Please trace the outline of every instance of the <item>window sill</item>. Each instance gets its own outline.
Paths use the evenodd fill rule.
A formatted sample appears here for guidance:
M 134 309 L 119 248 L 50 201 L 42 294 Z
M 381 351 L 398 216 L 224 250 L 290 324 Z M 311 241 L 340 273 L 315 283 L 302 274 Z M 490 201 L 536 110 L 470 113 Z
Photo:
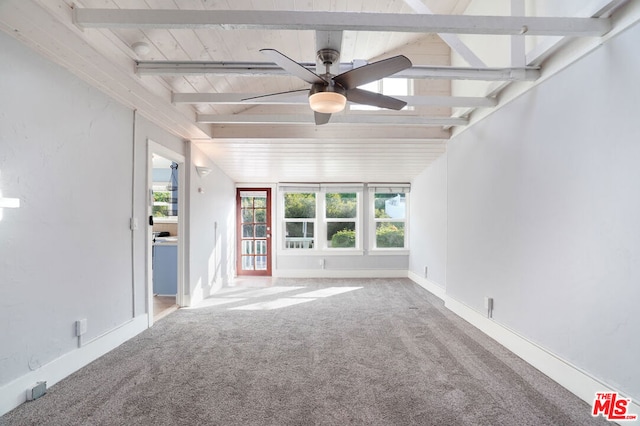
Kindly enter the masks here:
M 364 250 L 358 249 L 318 249 L 320 250 L 312 249 L 289 249 L 287 250 L 280 250 L 277 252 L 278 256 L 361 256 L 365 255 Z
M 409 252 L 410 253 L 408 249 L 403 248 L 401 249 L 372 249 L 368 251 L 368 255 L 381 255 L 385 256 L 394 255 L 409 255 Z

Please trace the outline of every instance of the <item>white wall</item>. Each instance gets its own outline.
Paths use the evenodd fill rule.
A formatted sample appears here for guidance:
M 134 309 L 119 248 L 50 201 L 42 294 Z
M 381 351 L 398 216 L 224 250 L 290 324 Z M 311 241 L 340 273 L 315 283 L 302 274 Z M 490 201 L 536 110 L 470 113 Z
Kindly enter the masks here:
M 227 284 L 233 276 L 234 249 L 235 245 L 235 187 L 234 182 L 206 157 L 204 153 L 192 144 L 190 157 L 192 165 L 189 169 L 190 176 L 189 249 L 189 286 L 190 304 L 194 304 L 210 295 L 216 290 Z M 211 171 L 207 176 L 199 176 L 195 168 L 197 166 L 209 167 Z
M 640 198 L 638 190 L 640 179 L 640 130 L 633 118 L 638 111 L 640 56 L 634 55 L 640 35 L 640 26 L 636 25 L 569 67 L 453 139 L 448 146 L 448 222 L 446 286 L 447 296 L 479 312 L 483 312 L 483 296 L 495 298 L 493 321 L 503 325 L 617 390 L 636 400 L 640 399 L 640 368 L 637 362 L 640 352 L 640 317 L 635 310 L 640 294 Z M 439 201 L 425 181 L 426 175 L 413 184 L 414 201 L 424 194 L 426 204 Z M 412 214 L 412 227 L 433 228 L 435 219 L 427 215 L 417 224 L 417 215 Z M 429 249 L 415 245 L 415 236 L 412 232 L 412 259 L 426 257 Z M 440 237 L 428 235 L 436 245 Z
M 27 387 L 43 379 L 50 386 L 145 329 L 148 325 L 147 288 L 147 143 L 150 139 L 186 157 L 188 192 L 203 187 L 203 193 L 184 194 L 195 205 L 185 219 L 191 222 L 188 250 L 187 292 L 191 300 L 208 295 L 212 288 L 228 279 L 232 265 L 234 189 L 231 180 L 210 163 L 213 172 L 205 178 L 198 178 L 192 163 L 201 165 L 203 155 L 181 139 L 169 134 L 132 110 L 121 105 L 60 67 L 49 62 L 5 34 L 0 32 L 0 187 L 2 196 L 21 199 L 20 209 L 3 209 L 0 224 L 0 415 L 25 401 Z M 87 318 L 87 331 L 80 346 L 75 331 L 75 321 Z M 138 219 L 139 229 L 130 231 L 131 217 Z M 216 221 L 218 235 L 212 230 Z
M 88 341 L 133 319 L 132 240 L 128 222 L 132 212 L 132 135 L 133 113 L 90 87 L 60 68 L 41 58 L 4 34 L 0 35 L 0 188 L 6 196 L 21 198 L 21 208 L 4 211 L 0 227 L 0 365 L 0 387 L 78 348 L 73 326 L 76 320 L 86 317 L 89 326 L 83 340 Z
M 410 228 L 410 235 L 411 249 L 409 257 L 409 271 L 421 278 L 425 278 L 439 287 L 444 288 L 446 284 L 447 236 L 447 154 L 444 154 L 434 162 L 412 182 L 412 191 L 414 195 L 411 200 L 410 211 L 411 224 Z M 425 267 L 429 268 L 425 277 Z

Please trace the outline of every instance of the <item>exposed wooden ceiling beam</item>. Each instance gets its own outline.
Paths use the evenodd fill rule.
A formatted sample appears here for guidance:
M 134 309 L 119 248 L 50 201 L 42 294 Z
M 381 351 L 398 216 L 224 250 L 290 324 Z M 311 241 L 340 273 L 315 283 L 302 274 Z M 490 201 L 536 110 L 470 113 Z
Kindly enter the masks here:
M 287 30 L 354 31 L 478 34 L 517 35 L 586 36 L 602 36 L 611 29 L 611 20 L 607 18 L 524 17 L 497 16 L 439 15 L 375 13 L 275 11 L 202 10 L 100 9 L 80 8 L 76 7 L 73 12 L 73 22 L 81 28 L 131 28 L 202 29 L 210 28 L 227 29 L 283 29 Z
M 206 74 L 240 74 L 250 76 L 273 75 L 290 75 L 276 64 L 265 62 L 220 62 L 198 61 L 139 61 L 136 66 L 136 72 L 140 75 L 171 75 L 175 76 L 193 74 L 201 75 Z M 396 78 L 425 79 L 449 79 L 495 81 L 533 81 L 540 77 L 540 67 L 504 68 L 481 68 L 434 66 L 413 66 L 408 69 L 395 74 L 389 77 Z M 340 64 L 340 72 L 344 72 L 354 68 L 350 63 Z M 300 64 L 314 72 L 315 64 L 307 63 Z
M 316 53 L 322 49 L 331 49 L 341 53 L 342 49 L 342 45 L 343 31 L 316 31 L 315 40 L 316 38 Z M 315 72 L 318 74 L 324 74 L 326 71 L 325 65 L 321 62 L 319 58 L 316 58 L 316 67 Z M 338 61 L 330 66 L 330 72 L 333 74 L 339 74 L 340 63 Z
M 226 105 L 243 104 L 251 105 L 260 104 L 270 104 L 291 105 L 308 104 L 307 92 L 303 92 L 302 94 L 294 93 L 289 97 L 282 98 L 282 97 L 275 98 L 271 97 L 252 99 L 261 95 L 257 93 L 172 93 L 172 102 L 178 104 L 228 104 Z M 432 106 L 455 107 L 493 107 L 497 105 L 497 101 L 495 98 L 481 97 L 461 97 L 439 96 L 393 96 L 396 98 L 403 100 L 410 106 Z
M 443 33 L 437 35 L 454 51 L 460 55 L 470 66 L 477 67 L 484 67 L 487 65 L 455 34 L 451 34 Z M 432 15 L 433 13 L 431 9 L 421 0 L 404 0 L 404 3 L 417 13 Z
M 398 125 L 403 124 L 407 125 L 428 126 L 451 126 L 464 125 L 468 124 L 468 120 L 464 118 L 436 117 L 407 116 L 399 115 L 379 115 L 375 114 L 359 115 L 346 115 L 334 114 L 331 119 L 330 123 L 335 124 L 356 124 L 379 125 Z M 212 114 L 198 114 L 195 122 L 202 123 L 214 123 L 218 124 L 229 123 L 240 123 L 253 124 L 264 123 L 295 124 L 308 123 L 315 126 L 312 115 L 302 114 L 291 115 L 257 114 L 234 114 L 230 115 Z

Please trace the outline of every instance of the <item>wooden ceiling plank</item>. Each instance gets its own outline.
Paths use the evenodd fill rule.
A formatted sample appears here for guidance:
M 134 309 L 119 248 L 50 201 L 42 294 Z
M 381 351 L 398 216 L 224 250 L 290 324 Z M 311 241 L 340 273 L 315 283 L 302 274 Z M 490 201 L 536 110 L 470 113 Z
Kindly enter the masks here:
M 486 65 L 462 40 L 455 34 L 449 34 L 443 33 L 438 35 L 454 51 L 471 66 L 476 67 L 486 67 Z M 433 11 L 425 4 L 423 0 L 403 0 L 411 9 L 417 13 L 432 15 Z

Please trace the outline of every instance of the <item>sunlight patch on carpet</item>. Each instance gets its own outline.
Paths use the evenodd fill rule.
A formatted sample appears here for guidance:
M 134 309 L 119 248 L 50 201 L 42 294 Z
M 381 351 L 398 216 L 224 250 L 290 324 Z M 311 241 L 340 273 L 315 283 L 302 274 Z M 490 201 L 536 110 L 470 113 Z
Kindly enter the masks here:
M 312 298 L 305 299 L 299 298 L 281 298 L 272 301 L 262 302 L 242 306 L 228 309 L 231 310 L 271 310 L 278 309 L 298 304 L 309 302 L 316 300 Z

